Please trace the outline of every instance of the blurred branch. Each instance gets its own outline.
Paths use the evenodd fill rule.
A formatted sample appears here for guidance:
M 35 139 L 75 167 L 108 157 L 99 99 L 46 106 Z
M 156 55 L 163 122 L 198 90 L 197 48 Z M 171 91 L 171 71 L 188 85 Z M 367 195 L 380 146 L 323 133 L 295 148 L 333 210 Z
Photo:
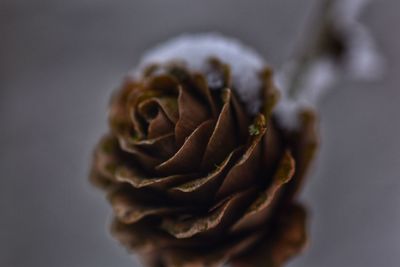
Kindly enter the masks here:
M 383 65 L 383 61 L 376 49 L 373 41 L 368 31 L 358 20 L 359 15 L 368 0 L 322 0 L 319 4 L 316 14 L 310 24 L 305 43 L 297 56 L 283 67 L 277 76 L 277 82 L 282 94 L 282 99 L 279 103 L 277 113 L 283 124 L 290 128 L 298 127 L 298 115 L 300 110 L 309 107 L 315 108 L 325 93 L 339 80 L 346 77 L 361 79 L 373 79 L 381 76 Z
M 287 87 L 288 96 L 293 99 L 296 95 L 296 91 L 301 87 L 300 85 L 303 78 L 308 72 L 312 64 L 312 62 L 320 56 L 321 47 L 324 42 L 323 39 L 328 35 L 327 32 L 330 27 L 328 26 L 333 22 L 331 16 L 334 5 L 335 0 L 322 0 L 318 9 L 318 13 L 310 24 L 309 37 L 307 42 L 303 48 L 302 51 L 295 60 L 295 66 L 292 72 L 289 84 Z

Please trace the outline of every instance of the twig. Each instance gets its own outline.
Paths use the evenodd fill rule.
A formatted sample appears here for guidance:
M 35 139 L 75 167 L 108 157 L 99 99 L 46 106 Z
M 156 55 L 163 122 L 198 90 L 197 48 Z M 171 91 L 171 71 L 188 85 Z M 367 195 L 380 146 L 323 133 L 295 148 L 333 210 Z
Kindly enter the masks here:
M 311 23 L 311 26 L 315 26 L 314 31 L 310 30 L 309 34 L 310 36 L 309 40 L 306 44 L 302 51 L 295 62 L 294 68 L 292 71 L 287 88 L 287 97 L 291 98 L 295 98 L 299 92 L 297 91 L 302 88 L 301 84 L 304 79 L 304 76 L 307 75 L 313 63 L 320 55 L 321 47 L 324 43 L 323 40 L 327 35 L 326 31 L 328 30 L 332 21 L 332 11 L 334 4 L 335 0 L 324 0 L 319 4 L 321 5 L 318 10 L 318 13 Z

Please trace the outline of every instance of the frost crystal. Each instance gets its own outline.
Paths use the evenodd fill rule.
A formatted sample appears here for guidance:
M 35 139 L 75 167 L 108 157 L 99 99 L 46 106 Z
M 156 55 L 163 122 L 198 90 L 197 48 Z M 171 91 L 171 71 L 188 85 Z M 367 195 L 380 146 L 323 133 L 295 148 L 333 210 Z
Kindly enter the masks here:
M 261 87 L 261 81 L 259 75 L 265 65 L 263 58 L 253 50 L 234 39 L 225 37 L 215 33 L 210 33 L 206 34 L 182 35 L 156 47 L 145 54 L 140 63 L 135 75 L 140 75 L 144 68 L 150 64 L 164 64 L 173 61 L 181 61 L 187 64 L 187 67 L 195 71 L 205 71 L 207 66 L 207 62 L 210 57 L 214 57 L 229 65 L 232 72 L 233 86 L 240 98 L 246 105 L 248 110 L 251 114 L 255 114 L 259 109 L 261 105 L 260 93 Z M 220 82 L 213 77 L 207 77 L 211 88 Z

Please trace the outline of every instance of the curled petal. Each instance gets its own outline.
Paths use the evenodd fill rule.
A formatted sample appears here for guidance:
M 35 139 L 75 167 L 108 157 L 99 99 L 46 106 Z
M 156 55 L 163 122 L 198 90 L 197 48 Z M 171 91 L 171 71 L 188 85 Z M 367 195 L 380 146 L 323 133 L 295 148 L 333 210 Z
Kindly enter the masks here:
M 264 98 L 263 111 L 264 114 L 267 120 L 272 116 L 272 112 L 274 108 L 277 104 L 279 100 L 280 96 L 279 92 L 274 83 L 272 77 L 273 73 L 271 68 L 265 68 L 263 72 L 261 74 L 261 78 L 263 82 L 263 86 L 262 97 Z
M 210 210 L 202 216 L 195 216 L 191 218 L 183 218 L 181 217 L 165 219 L 161 227 L 174 236 L 179 239 L 192 237 L 197 234 L 205 232 L 215 228 L 221 224 L 227 224 L 240 214 L 244 205 L 249 202 L 249 199 L 255 191 L 252 189 L 234 195 Z
M 172 241 L 172 237 L 163 231 L 157 228 L 156 224 L 145 221 L 140 222 L 133 224 L 126 224 L 119 221 L 115 219 L 111 227 L 111 231 L 113 236 L 123 244 L 127 249 L 131 251 L 142 252 L 148 252 L 153 250 L 161 246 L 165 246 Z
M 265 170 L 267 170 L 265 174 L 273 175 L 270 170 L 274 170 L 277 166 L 282 156 L 282 151 L 284 151 L 286 145 L 283 140 L 282 134 L 279 130 L 274 120 L 270 120 L 268 126 L 263 142 L 262 162 L 264 162 Z
M 242 104 L 240 103 L 235 95 L 232 95 L 232 109 L 233 107 L 234 114 L 236 121 L 236 127 L 239 140 L 246 140 L 248 136 L 248 128 L 250 124 L 250 120 L 245 111 Z
M 179 90 L 179 82 L 174 78 L 170 75 L 166 74 L 161 74 L 157 75 L 149 76 L 145 81 L 145 87 L 152 91 L 156 92 L 158 96 L 159 95 L 165 96 L 166 95 L 177 95 Z
M 242 156 L 236 164 L 231 168 L 218 191 L 217 198 L 221 198 L 244 188 L 248 188 L 253 185 L 256 180 L 258 175 L 260 155 L 260 142 L 265 134 L 266 130 L 266 124 L 264 116 L 260 113 L 255 120 L 254 126 L 257 130 L 257 134 L 251 136 L 250 144 Z
M 148 120 L 154 119 L 154 114 L 157 114 L 162 111 L 166 118 L 172 123 L 176 123 L 179 117 L 177 100 L 173 97 L 167 97 L 155 97 L 147 99 L 141 102 L 138 106 L 138 111 L 141 116 Z
M 276 195 L 283 185 L 287 183 L 292 179 L 295 169 L 295 162 L 289 151 L 286 151 L 284 155 L 272 180 L 272 184 L 267 187 L 265 191 L 260 192 L 258 196 L 254 202 L 250 205 L 244 214 L 244 216 L 234 224 L 231 230 L 234 231 L 238 231 L 242 230 L 246 228 L 254 227 L 264 222 L 274 206 L 272 203 L 279 199 Z
M 193 77 L 193 82 L 198 91 L 200 96 L 205 99 L 206 102 L 211 111 L 213 117 L 217 117 L 217 112 L 218 110 L 215 102 L 212 96 L 210 91 L 206 80 L 202 74 L 194 74 Z
M 159 137 L 165 135 L 170 134 L 174 132 L 174 124 L 168 119 L 166 115 L 163 111 L 159 111 L 154 119 L 151 120 L 148 127 L 148 138 L 151 139 Z
M 113 186 L 114 182 L 113 180 L 101 174 L 97 171 L 95 167 L 93 167 L 90 172 L 89 177 L 90 182 L 95 186 L 101 189 L 106 191 L 111 187 Z
M 306 174 L 316 153 L 319 141 L 318 135 L 316 129 L 316 115 L 313 111 L 309 110 L 305 110 L 300 114 L 301 118 L 301 125 L 300 129 L 295 132 L 289 137 L 291 140 L 291 147 L 293 156 L 296 162 L 296 172 L 293 181 L 289 183 L 286 189 L 289 198 L 294 198 L 300 189 L 304 180 Z
M 307 243 L 306 222 L 306 212 L 304 208 L 296 204 L 290 204 L 291 205 L 282 208 L 280 213 L 275 216 L 277 216 L 269 231 L 265 235 L 261 241 L 255 244 L 253 248 L 249 249 L 247 252 L 236 258 L 231 261 L 233 267 L 281 267 L 288 259 L 302 251 Z
M 105 135 L 101 140 L 98 145 L 95 151 L 93 164 L 97 174 L 105 179 L 112 180 L 114 179 L 115 171 L 120 160 L 119 157 L 122 153 L 119 148 L 118 142 L 116 138 L 111 135 Z
M 144 108 L 140 109 L 140 106 L 147 102 L 150 106 L 153 106 L 152 110 L 154 111 L 154 105 L 158 105 L 161 110 L 163 110 L 167 117 L 174 123 L 177 119 L 178 115 L 176 101 L 176 97 L 178 90 L 178 85 L 175 80 L 167 75 L 158 75 L 160 76 L 151 77 L 146 80 L 139 86 L 129 94 L 128 103 L 123 103 L 126 107 L 125 116 L 129 116 L 130 120 L 133 125 L 134 131 L 138 138 L 141 139 L 145 138 L 147 134 L 147 124 L 146 119 L 149 120 L 149 114 L 147 112 L 149 109 Z
M 119 140 L 120 146 L 122 150 L 131 154 L 133 155 L 132 160 L 136 160 L 136 163 L 146 170 L 153 170 L 155 166 L 159 165 L 163 160 L 162 158 L 155 156 L 150 155 L 148 152 L 141 148 L 133 145 L 130 143 L 126 142 L 126 139 L 120 138 Z
M 243 148 L 238 148 L 229 154 L 227 158 L 210 173 L 209 174 L 178 185 L 169 190 L 169 194 L 175 199 L 182 201 L 189 201 L 192 203 L 210 202 L 214 200 L 214 196 L 219 187 L 227 172 L 238 157 L 242 152 Z
M 119 182 L 129 183 L 131 185 L 136 188 L 146 188 L 146 187 L 158 189 L 164 189 L 175 185 L 181 183 L 186 182 L 195 178 L 196 174 L 174 175 L 163 177 L 150 177 L 139 170 L 135 169 L 131 166 L 124 166 L 118 168 L 116 172 L 116 180 Z
M 196 129 L 192 133 L 186 140 L 180 149 L 171 158 L 157 166 L 156 170 L 161 173 L 181 173 L 192 172 L 197 170 L 206 145 L 208 139 L 211 134 L 214 124 L 213 120 L 209 120 L 204 122 Z
M 112 98 L 109 110 L 109 123 L 112 133 L 119 137 L 122 136 L 130 136 L 133 130 L 133 126 L 129 114 L 129 108 L 128 104 L 129 102 L 129 98 L 134 90 L 140 91 L 141 89 L 140 84 L 127 80 L 122 87 L 122 88 L 115 93 Z
M 176 152 L 176 148 L 175 139 L 173 134 L 169 134 L 152 139 L 147 139 L 126 143 L 125 147 L 124 145 L 125 150 L 129 151 L 133 153 L 139 153 L 134 151 L 140 151 L 152 157 L 157 158 L 167 158 L 171 156 Z
M 174 207 L 172 205 L 168 205 L 169 203 L 161 198 L 157 198 L 153 192 L 153 198 L 149 199 L 148 195 L 144 194 L 151 194 L 151 191 L 147 192 L 139 191 L 131 189 L 127 190 L 126 187 L 120 187 L 110 193 L 109 198 L 115 214 L 118 220 L 124 223 L 129 224 L 135 223 L 149 216 L 168 214 L 174 213 L 182 210 L 182 208 Z
M 190 94 L 186 89 L 180 88 L 179 93 L 178 101 L 179 111 L 179 119 L 176 124 L 175 129 L 176 143 L 177 141 L 178 146 L 183 144 L 186 138 L 202 123 L 210 118 L 210 112 L 206 105 Z
M 224 264 L 228 263 L 230 259 L 239 254 L 259 240 L 259 235 L 250 235 L 245 237 L 230 240 L 229 242 L 218 244 L 211 242 L 205 243 L 207 244 L 192 250 L 188 250 L 183 248 L 164 250 L 160 262 L 162 262 L 161 266 L 170 267 L 180 266 L 183 267 L 214 267 L 225 266 Z
M 202 164 L 202 169 L 211 169 L 213 165 L 221 163 L 227 155 L 237 147 L 237 139 L 234 118 L 232 114 L 231 103 L 232 93 L 230 89 L 227 89 L 223 91 L 222 99 L 223 97 L 224 104 L 214 130 L 209 140 L 203 157 Z

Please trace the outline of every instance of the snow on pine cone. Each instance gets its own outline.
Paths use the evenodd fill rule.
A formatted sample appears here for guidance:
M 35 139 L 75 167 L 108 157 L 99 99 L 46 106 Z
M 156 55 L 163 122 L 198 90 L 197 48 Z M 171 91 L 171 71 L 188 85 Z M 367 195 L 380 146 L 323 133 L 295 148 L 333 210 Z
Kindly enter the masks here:
M 295 195 L 300 186 L 317 144 L 314 128 L 315 116 L 310 110 L 300 114 L 301 127 L 296 130 L 287 130 L 281 127 L 273 114 L 273 109 L 279 98 L 272 80 L 272 71 L 267 67 L 259 73 L 261 107 L 252 115 L 236 92 L 240 91 L 232 81 L 231 66 L 217 58 L 210 57 L 202 71 L 196 71 L 179 61 L 147 65 L 141 77 L 128 77 L 111 101 L 109 122 L 111 130 L 100 142 L 95 152 L 91 180 L 106 191 L 115 215 L 112 231 L 114 236 L 127 248 L 139 254 L 149 266 L 221 266 L 228 263 L 234 266 L 259 266 L 272 267 L 281 266 L 286 260 L 300 251 L 306 243 L 305 221 L 306 217 L 305 210 L 295 202 Z

